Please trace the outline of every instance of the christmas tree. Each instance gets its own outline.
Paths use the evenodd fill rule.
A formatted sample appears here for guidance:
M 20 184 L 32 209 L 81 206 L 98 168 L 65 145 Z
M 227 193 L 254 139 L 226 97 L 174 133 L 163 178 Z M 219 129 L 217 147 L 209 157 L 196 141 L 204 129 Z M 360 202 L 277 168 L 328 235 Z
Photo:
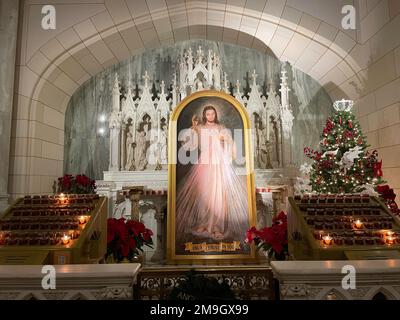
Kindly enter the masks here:
M 371 152 L 366 150 L 369 146 L 366 142 L 366 137 L 362 134 L 360 126 L 351 110 L 354 102 L 347 100 L 341 100 L 334 103 L 334 113 L 331 117 L 327 119 L 319 145 L 321 151 L 314 151 L 308 147 L 304 149 L 306 156 L 314 161 L 310 173 L 310 183 L 313 191 L 320 193 L 353 193 L 360 192 L 366 189 L 376 189 L 376 186 L 384 182 L 382 179 L 382 161 L 378 161 L 378 155 L 376 150 Z

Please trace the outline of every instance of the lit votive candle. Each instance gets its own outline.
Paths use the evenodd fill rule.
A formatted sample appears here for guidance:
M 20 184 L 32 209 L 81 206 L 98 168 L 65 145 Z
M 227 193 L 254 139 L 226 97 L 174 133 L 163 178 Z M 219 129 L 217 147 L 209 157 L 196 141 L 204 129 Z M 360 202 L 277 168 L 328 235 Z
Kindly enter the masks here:
M 77 219 L 79 219 L 79 224 L 83 225 L 84 224 L 88 221 L 86 221 L 86 216 L 81 216 Z
M 357 220 L 356 220 L 354 224 L 356 225 L 354 226 L 358 229 L 361 229 L 363 224 L 362 223 L 359 219 Z
M 322 237 L 323 243 L 326 245 L 331 245 L 333 241 L 333 238 L 331 236 L 327 235 L 327 236 Z
M 64 193 L 61 193 L 59 196 L 59 203 L 63 204 L 66 203 L 67 198 L 66 197 Z
M 387 238 L 388 237 L 393 237 L 394 233 L 395 232 L 389 231 L 386 233 Z
M 69 243 L 71 238 L 69 235 L 66 234 L 65 233 L 61 239 L 63 244 L 65 245 Z
M 394 244 L 395 238 L 392 236 L 388 236 L 386 239 L 386 243 L 392 245 L 390 244 Z

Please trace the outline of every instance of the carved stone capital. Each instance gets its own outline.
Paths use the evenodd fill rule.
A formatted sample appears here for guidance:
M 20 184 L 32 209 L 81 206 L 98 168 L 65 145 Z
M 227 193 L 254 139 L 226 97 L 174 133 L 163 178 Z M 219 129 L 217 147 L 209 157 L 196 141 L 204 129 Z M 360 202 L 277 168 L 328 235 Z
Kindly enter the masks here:
M 309 286 L 304 284 L 284 284 L 280 286 L 280 292 L 282 297 L 290 298 L 295 297 L 306 297 L 308 294 L 309 290 Z
M 108 287 L 104 288 L 100 295 L 101 299 L 108 300 L 116 300 L 114 299 L 123 300 L 132 299 L 132 287 Z

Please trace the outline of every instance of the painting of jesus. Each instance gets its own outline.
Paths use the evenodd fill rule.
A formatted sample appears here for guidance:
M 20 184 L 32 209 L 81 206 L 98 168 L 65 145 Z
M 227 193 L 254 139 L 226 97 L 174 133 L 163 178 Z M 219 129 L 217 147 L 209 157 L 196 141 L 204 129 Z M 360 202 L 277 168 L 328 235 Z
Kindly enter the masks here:
M 243 114 L 228 101 L 220 97 L 200 96 L 182 109 L 177 120 L 177 128 L 175 180 L 174 232 L 175 254 L 182 255 L 207 255 L 242 255 L 250 253 L 250 247 L 244 243 L 245 235 L 253 217 L 252 211 L 253 201 L 248 161 L 250 157 L 246 157 L 246 153 L 249 149 L 248 135 L 245 128 Z

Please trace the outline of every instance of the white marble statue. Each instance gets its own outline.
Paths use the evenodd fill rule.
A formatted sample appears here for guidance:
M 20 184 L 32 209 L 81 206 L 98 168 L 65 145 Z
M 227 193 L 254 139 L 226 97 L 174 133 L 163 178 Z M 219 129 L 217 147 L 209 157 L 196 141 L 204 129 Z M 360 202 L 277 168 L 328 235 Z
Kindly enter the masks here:
M 148 163 L 151 165 L 157 165 L 160 161 L 159 145 L 158 138 L 158 131 L 156 130 L 151 130 L 150 133 L 150 144 L 149 148 L 147 152 L 148 159 Z
M 270 154 L 268 146 L 267 136 L 266 132 L 266 128 L 260 128 L 259 126 L 258 131 L 258 159 L 259 167 L 262 169 L 272 169 Z
M 168 153 L 168 146 L 167 142 L 168 130 L 166 124 L 164 124 L 161 129 L 160 132 L 159 144 L 160 146 L 160 155 L 161 161 L 159 162 L 163 165 L 167 165 L 168 163 L 167 155 Z
M 200 91 L 205 90 L 204 80 L 205 82 L 204 76 L 200 73 L 196 78 L 194 82 L 195 90 L 196 91 Z
M 275 125 L 276 125 L 275 121 L 270 121 L 269 130 L 268 151 L 270 157 L 271 165 L 274 169 L 275 168 L 279 166 L 279 160 L 277 152 L 278 148 L 277 147 L 278 139 L 276 130 Z
M 147 151 L 147 134 L 145 129 L 143 130 L 138 132 L 136 139 L 135 156 L 135 164 L 136 170 L 142 171 L 146 169 L 147 163 L 146 153 Z
M 294 117 L 293 116 L 292 112 L 288 107 L 284 106 L 282 106 L 281 110 L 281 114 L 282 126 L 283 132 L 285 139 L 289 139 L 291 135 L 293 124 Z
M 125 168 L 125 170 L 129 171 L 133 170 L 134 162 L 134 150 L 133 145 L 134 143 L 133 134 L 130 132 L 127 133 L 126 146 L 126 154 L 127 158 Z

